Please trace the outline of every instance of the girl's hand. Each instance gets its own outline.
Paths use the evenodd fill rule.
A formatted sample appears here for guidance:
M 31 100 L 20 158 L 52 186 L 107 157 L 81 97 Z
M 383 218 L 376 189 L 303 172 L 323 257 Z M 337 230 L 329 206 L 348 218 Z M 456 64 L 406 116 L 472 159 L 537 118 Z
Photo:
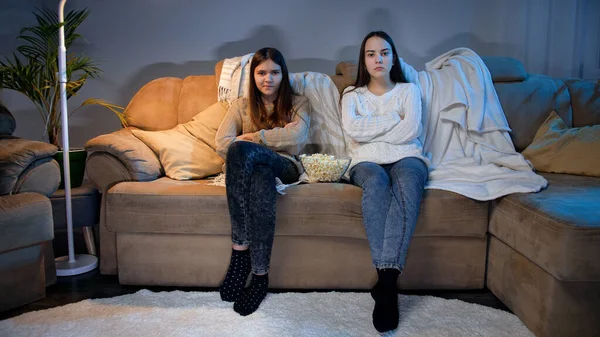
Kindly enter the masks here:
M 235 137 L 239 140 L 248 141 L 252 142 L 254 138 L 252 133 L 248 133 Z

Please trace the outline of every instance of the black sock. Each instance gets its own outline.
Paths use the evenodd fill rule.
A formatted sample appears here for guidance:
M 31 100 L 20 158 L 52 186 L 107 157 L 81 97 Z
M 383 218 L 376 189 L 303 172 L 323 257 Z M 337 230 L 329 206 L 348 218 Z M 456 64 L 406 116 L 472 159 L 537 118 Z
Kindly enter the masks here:
M 386 269 L 377 269 L 378 281 L 371 291 L 371 295 L 375 301 L 375 305 L 373 313 L 373 325 L 380 333 L 396 329 L 399 321 L 398 296 L 396 284 L 400 271 L 392 268 Z
M 249 274 L 251 270 L 251 262 L 249 250 L 240 251 L 232 249 L 232 253 L 229 267 L 223 282 L 219 288 L 220 296 L 223 301 L 232 302 L 236 301 L 239 297 L 246 283 Z
M 260 304 L 266 296 L 268 287 L 268 272 L 267 274 L 261 275 L 252 274 L 252 279 L 250 284 L 248 288 L 244 289 L 240 297 L 235 301 L 234 306 L 234 310 L 242 316 L 246 316 L 252 313 L 257 310 Z

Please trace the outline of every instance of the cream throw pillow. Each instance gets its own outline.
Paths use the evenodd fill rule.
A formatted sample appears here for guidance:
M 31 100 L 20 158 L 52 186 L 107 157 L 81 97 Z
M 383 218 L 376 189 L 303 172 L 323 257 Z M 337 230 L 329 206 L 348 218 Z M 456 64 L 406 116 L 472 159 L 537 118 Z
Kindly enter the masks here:
M 152 149 L 159 159 L 168 177 L 175 180 L 201 179 L 220 172 L 224 161 L 215 151 L 215 136 L 218 128 L 227 111 L 226 106 L 222 103 L 217 102 L 196 115 L 190 122 L 178 125 L 173 129 L 161 131 L 146 131 L 133 129 L 132 133 L 139 139 Z
M 600 177 L 600 125 L 589 126 L 577 128 L 569 128 L 559 115 L 553 110 L 546 120 L 538 130 L 533 141 L 522 153 L 525 158 L 531 161 L 536 170 L 543 172 L 571 174 Z

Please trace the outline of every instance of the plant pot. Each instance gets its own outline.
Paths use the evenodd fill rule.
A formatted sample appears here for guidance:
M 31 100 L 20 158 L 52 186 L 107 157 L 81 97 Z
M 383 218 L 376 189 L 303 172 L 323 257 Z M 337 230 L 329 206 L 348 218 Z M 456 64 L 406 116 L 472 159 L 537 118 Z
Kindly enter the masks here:
M 71 149 L 69 152 L 69 162 L 70 172 L 71 188 L 75 188 L 81 186 L 85 171 L 85 164 L 87 156 L 87 153 L 85 149 Z M 63 160 L 63 151 L 58 151 L 54 157 L 54 158 L 59 164 L 61 176 L 61 183 L 58 189 L 64 189 L 64 183 L 63 179 L 64 175 Z

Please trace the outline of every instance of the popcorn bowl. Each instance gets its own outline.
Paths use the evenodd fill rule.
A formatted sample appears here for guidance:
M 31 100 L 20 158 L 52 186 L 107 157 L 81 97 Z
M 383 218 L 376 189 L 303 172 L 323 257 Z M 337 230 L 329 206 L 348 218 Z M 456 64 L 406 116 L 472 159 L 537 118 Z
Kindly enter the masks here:
M 347 170 L 352 159 L 348 157 L 341 157 L 337 158 L 332 155 L 318 153 L 310 155 L 304 154 L 300 155 L 300 160 L 310 182 L 339 182 Z

